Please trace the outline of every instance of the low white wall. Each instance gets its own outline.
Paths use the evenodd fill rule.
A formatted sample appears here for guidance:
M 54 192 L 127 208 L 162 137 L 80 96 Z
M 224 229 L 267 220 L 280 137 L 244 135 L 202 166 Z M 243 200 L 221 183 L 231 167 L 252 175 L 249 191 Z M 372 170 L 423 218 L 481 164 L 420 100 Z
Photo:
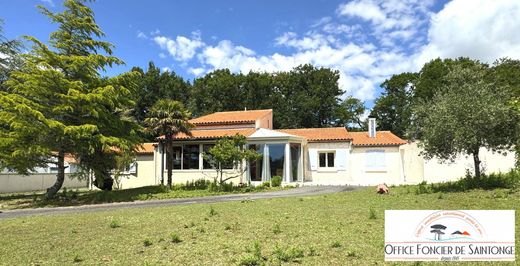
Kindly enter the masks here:
M 425 181 L 429 183 L 434 183 L 458 180 L 465 175 L 467 170 L 474 173 L 474 165 L 472 156 L 460 154 L 454 162 L 441 162 L 437 159 L 426 160 L 419 153 L 423 150 L 418 147 L 417 143 L 411 143 L 399 147 L 404 154 L 405 175 L 407 183 L 419 183 Z M 485 173 L 507 172 L 514 168 L 515 164 L 515 152 L 506 152 L 505 155 L 500 153 L 496 153 L 486 149 L 482 148 L 479 155 L 481 162 L 481 166 Z
M 20 192 L 39 191 L 45 190 L 50 187 L 55 183 L 56 179 L 56 174 L 45 173 L 43 174 L 32 174 L 27 176 L 16 174 L 0 174 L 0 193 Z M 87 181 L 85 180 L 81 181 L 76 178 L 71 179 L 71 174 L 65 174 L 65 179 L 64 183 L 63 188 L 87 188 Z

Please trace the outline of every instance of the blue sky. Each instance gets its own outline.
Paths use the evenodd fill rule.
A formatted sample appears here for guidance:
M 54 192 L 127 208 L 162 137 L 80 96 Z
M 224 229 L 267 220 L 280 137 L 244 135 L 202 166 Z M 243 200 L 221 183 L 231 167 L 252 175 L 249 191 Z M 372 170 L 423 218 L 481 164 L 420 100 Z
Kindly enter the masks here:
M 518 58 L 520 54 L 520 38 L 518 34 L 520 27 L 520 1 L 455 0 L 451 1 L 392 0 L 314 1 L 281 0 L 246 1 L 232 0 L 210 1 L 175 1 L 155 0 L 139 1 L 135 0 L 123 1 L 99 0 L 90 4 L 95 13 L 97 21 L 106 34 L 106 39 L 116 46 L 115 55 L 124 60 L 127 65 L 111 69 L 108 74 L 112 75 L 128 70 L 134 66 L 146 67 L 150 60 L 165 70 L 171 70 L 190 80 L 218 68 L 229 68 L 234 72 L 287 70 L 299 64 L 310 63 L 339 70 L 341 75 L 340 84 L 346 95 L 352 95 L 366 101 L 369 107 L 380 93 L 379 84 L 393 74 L 409 71 L 417 71 L 426 62 L 434 58 L 467 56 L 489 62 L 504 56 Z M 0 18 L 4 19 L 4 34 L 9 38 L 31 35 L 45 41 L 56 28 L 48 19 L 39 13 L 35 6 L 41 4 L 53 11 L 62 10 L 60 0 L 28 0 L 4 1 L 0 2 Z

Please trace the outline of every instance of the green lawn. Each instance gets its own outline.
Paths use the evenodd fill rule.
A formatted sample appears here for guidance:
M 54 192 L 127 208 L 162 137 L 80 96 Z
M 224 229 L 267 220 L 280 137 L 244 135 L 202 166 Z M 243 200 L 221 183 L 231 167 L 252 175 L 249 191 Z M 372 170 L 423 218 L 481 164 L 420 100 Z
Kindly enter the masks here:
M 384 209 L 517 209 L 516 226 L 517 252 L 519 245 L 519 224 L 520 191 L 501 189 L 492 191 L 474 190 L 467 192 L 416 194 L 416 187 L 391 188 L 391 195 L 376 195 L 373 188 L 331 195 L 193 205 L 122 210 L 68 215 L 32 217 L 0 220 L 0 264 L 13 265 L 66 265 L 70 264 L 87 265 L 98 264 L 121 265 L 237 265 L 241 263 L 259 261 L 269 265 L 288 264 L 321 265 L 361 265 L 384 264 Z
M 125 202 L 141 200 L 166 199 L 196 197 L 220 195 L 224 194 L 254 192 L 279 190 L 284 188 L 278 187 L 245 187 L 241 188 L 237 187 L 230 188 L 230 191 L 214 191 L 207 189 L 186 189 L 185 186 L 177 185 L 171 191 L 163 186 L 152 186 L 129 189 L 112 191 L 90 190 L 83 189 L 79 190 L 62 190 L 54 200 L 44 200 L 43 193 L 45 192 L 0 194 L 0 210 L 7 210 L 27 208 L 52 207 L 63 206 L 73 206 L 114 202 Z

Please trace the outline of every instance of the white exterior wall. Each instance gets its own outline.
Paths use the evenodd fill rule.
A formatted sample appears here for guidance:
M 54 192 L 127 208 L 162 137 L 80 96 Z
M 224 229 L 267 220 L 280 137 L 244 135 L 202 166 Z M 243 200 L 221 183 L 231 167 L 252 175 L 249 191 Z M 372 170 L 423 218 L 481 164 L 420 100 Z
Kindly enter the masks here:
M 350 167 L 351 165 L 351 178 L 350 185 L 376 185 L 384 183 L 390 185 L 395 184 L 395 185 L 404 183 L 404 178 L 402 174 L 402 167 L 400 151 L 398 146 L 380 147 L 358 147 L 353 148 L 351 156 Z M 385 166 L 377 169 L 371 169 L 367 167 L 367 156 L 370 156 L 366 151 L 379 150 L 384 152 L 384 156 Z
M 137 155 L 136 159 L 137 165 L 137 170 L 135 174 L 125 174 L 120 176 L 120 180 L 119 189 L 124 189 L 140 187 L 157 185 L 161 182 L 156 178 L 155 164 L 154 159 L 154 154 L 144 154 L 140 155 Z
M 304 153 L 305 165 L 305 182 L 311 182 L 310 185 L 345 185 L 351 182 L 349 161 L 350 161 L 350 142 L 331 142 L 327 143 L 308 143 Z M 313 156 L 312 153 L 315 151 L 318 155 L 320 151 L 333 151 L 336 153 L 335 164 L 335 168 L 319 168 L 319 155 Z M 337 155 L 342 151 L 346 153 L 346 159 L 343 163 L 347 167 L 338 167 L 341 163 Z
M 55 183 L 56 179 L 56 174 L 45 173 L 39 174 L 31 174 L 27 176 L 16 174 L 8 174 L 2 173 L 0 176 L 0 193 L 18 192 L 39 191 L 45 190 L 50 187 Z M 87 181 L 85 180 L 82 181 L 77 179 L 78 178 L 71 179 L 71 174 L 65 174 L 65 178 L 63 188 L 87 188 Z

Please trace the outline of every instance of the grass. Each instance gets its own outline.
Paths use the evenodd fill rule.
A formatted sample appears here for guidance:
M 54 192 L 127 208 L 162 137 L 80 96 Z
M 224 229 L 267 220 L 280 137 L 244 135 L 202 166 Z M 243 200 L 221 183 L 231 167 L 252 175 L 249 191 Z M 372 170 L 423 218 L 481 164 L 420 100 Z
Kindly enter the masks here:
M 520 191 L 508 189 L 482 190 L 472 190 L 460 192 L 445 192 L 439 200 L 439 193 L 415 194 L 417 186 L 393 187 L 389 195 L 377 195 L 372 188 L 323 196 L 304 197 L 303 202 L 298 197 L 248 201 L 132 209 L 123 209 L 111 211 L 4 219 L 0 220 L 0 264 L 11 265 L 242 265 L 278 265 L 282 264 L 321 265 L 384 265 L 384 209 L 516 209 L 516 254 L 520 245 Z M 122 225 L 115 230 L 107 226 L 115 219 Z M 172 244 L 172 232 L 183 241 Z M 489 263 L 463 263 L 463 265 L 488 265 Z M 207 219 L 212 208 L 217 214 Z M 370 219 L 371 208 L 377 219 Z M 496 263 L 495 265 L 514 265 L 514 263 Z M 277 224 L 282 231 L 273 230 Z
M 265 191 L 271 191 L 285 189 L 280 187 L 234 187 L 228 191 L 215 191 L 208 189 L 194 188 L 181 185 L 177 185 L 171 190 L 164 186 L 151 186 L 129 189 L 109 191 L 92 190 L 92 191 L 84 189 L 80 190 L 63 190 L 59 193 L 57 198 L 52 200 L 45 200 L 43 196 L 44 192 L 18 193 L 0 194 L 0 210 L 6 210 L 30 208 L 69 206 L 73 206 L 117 202 L 127 202 L 143 200 L 152 200 L 197 197 L 210 196 L 234 193 L 243 193 Z

